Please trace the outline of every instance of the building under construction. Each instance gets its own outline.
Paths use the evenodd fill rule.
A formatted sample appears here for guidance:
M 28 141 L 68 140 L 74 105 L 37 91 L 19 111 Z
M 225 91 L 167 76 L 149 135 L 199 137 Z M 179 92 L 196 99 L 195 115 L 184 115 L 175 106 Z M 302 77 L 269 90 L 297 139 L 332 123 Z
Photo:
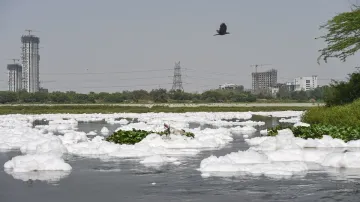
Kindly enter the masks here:
M 39 71 L 39 63 L 40 59 L 39 50 L 39 45 L 40 41 L 39 37 L 30 34 L 30 32 L 29 31 L 29 35 L 24 35 L 21 37 L 22 47 L 22 80 L 22 88 L 31 93 L 36 92 L 38 92 L 40 88 Z
M 22 88 L 22 66 L 19 64 L 9 64 L 7 65 L 8 73 L 8 82 L 9 91 L 17 92 L 21 90 Z
M 266 93 L 268 92 L 270 87 L 275 87 L 277 84 L 277 71 L 276 69 L 272 69 L 264 72 L 253 72 L 252 75 L 252 89 L 253 93 L 257 94 L 260 93 Z

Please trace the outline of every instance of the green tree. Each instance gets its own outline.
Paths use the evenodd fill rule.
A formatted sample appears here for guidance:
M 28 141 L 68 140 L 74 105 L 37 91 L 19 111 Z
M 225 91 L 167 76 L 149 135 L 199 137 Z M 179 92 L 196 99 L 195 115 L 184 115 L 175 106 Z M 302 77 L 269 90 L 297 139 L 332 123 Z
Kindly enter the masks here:
M 14 92 L 4 91 L 0 91 L 0 103 L 5 104 L 3 103 L 7 103 L 16 102 L 18 99 L 17 94 Z
M 50 100 L 55 103 L 69 103 L 71 100 L 69 96 L 67 95 L 68 94 L 63 92 L 57 91 L 53 92 L 48 96 L 50 96 Z
M 139 102 L 137 101 L 141 100 L 149 99 L 149 93 L 145 90 L 134 90 L 132 93 L 131 99 L 135 102 Z
M 165 89 L 159 88 L 161 89 L 153 89 L 150 93 L 150 95 L 153 101 L 156 102 L 164 103 L 168 102 L 168 97 L 167 90 Z
M 360 70 L 359 72 L 355 72 L 349 75 L 349 80 L 347 81 L 333 81 L 330 85 L 330 86 L 325 93 L 325 101 L 327 106 L 341 105 L 345 104 L 350 103 L 359 98 L 360 98 Z
M 360 48 L 360 7 L 356 6 L 349 12 L 341 13 L 335 16 L 325 24 L 320 26 L 320 29 L 326 29 L 328 33 L 318 38 L 324 39 L 327 44 L 327 47 L 320 50 L 321 54 L 318 59 L 318 63 L 322 58 L 326 63 L 328 58 L 338 58 L 344 62 L 348 56 L 354 55 Z

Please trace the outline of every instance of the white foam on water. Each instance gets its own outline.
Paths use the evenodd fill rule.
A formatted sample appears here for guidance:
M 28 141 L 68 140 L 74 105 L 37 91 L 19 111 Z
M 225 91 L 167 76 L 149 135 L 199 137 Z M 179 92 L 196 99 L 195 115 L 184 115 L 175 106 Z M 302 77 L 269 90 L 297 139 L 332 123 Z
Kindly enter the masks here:
M 275 176 L 290 176 L 295 175 L 299 172 L 301 174 L 309 169 L 306 164 L 302 162 L 274 162 L 269 159 L 267 155 L 259 152 L 249 150 L 247 151 L 243 151 L 233 152 L 224 156 L 217 157 L 211 156 L 201 161 L 199 170 L 203 173 L 203 176 L 208 177 L 212 175 L 221 175 L 221 172 L 228 173 L 233 173 L 260 176 L 258 175 Z
M 47 154 L 28 154 L 26 155 L 13 157 L 12 159 L 8 161 L 4 164 L 4 168 L 7 169 L 11 170 L 14 172 L 23 172 L 38 171 L 42 171 L 46 170 L 49 171 L 53 170 L 58 171 L 70 171 L 72 168 L 69 164 L 65 163 L 64 160 L 59 157 L 55 155 Z
M 15 179 L 20 180 L 27 182 L 31 181 L 31 180 L 35 181 L 37 180 L 41 181 L 45 181 L 49 183 L 55 183 L 66 177 L 70 175 L 71 172 L 69 171 L 40 171 L 20 172 L 13 172 L 12 170 L 6 169 L 5 168 L 5 172 L 10 175 Z
M 254 115 L 270 116 L 289 119 L 282 120 L 300 125 L 307 125 L 300 122 L 299 118 L 303 112 L 287 111 L 284 112 L 230 112 L 220 113 L 202 112 L 180 113 L 141 113 L 89 114 L 54 114 L 32 115 L 6 115 L 0 116 L 0 149 L 18 149 L 25 155 L 15 157 L 3 166 L 14 176 L 19 172 L 31 172 L 43 170 L 70 172 L 71 166 L 62 159 L 65 153 L 89 157 L 120 158 L 139 158 L 138 161 L 145 165 L 162 165 L 167 163 L 180 164 L 179 158 L 198 154 L 201 150 L 214 149 L 219 149 L 230 143 L 233 139 L 234 132 L 242 134 L 246 139 L 256 132 L 255 126 L 262 126 L 264 122 L 248 121 Z M 326 135 L 319 139 L 307 139 L 295 138 L 290 130 L 281 130 L 276 137 L 256 137 L 244 140 L 250 145 L 249 151 L 233 153 L 220 157 L 210 157 L 203 160 L 200 166 L 203 176 L 209 176 L 211 172 L 240 172 L 253 175 L 282 176 L 290 176 L 299 175 L 308 170 L 307 163 L 311 162 L 324 166 L 354 168 L 358 167 L 357 159 L 358 155 L 357 151 L 344 153 L 330 149 L 341 148 L 360 147 L 360 140 L 346 143 L 342 140 L 334 139 Z M 140 142 L 133 145 L 120 145 L 105 141 L 103 136 L 96 136 L 92 139 L 88 138 L 85 132 L 78 131 L 78 121 L 86 122 L 103 121 L 112 124 L 120 124 L 118 130 L 130 130 L 134 129 L 150 130 L 156 132 L 149 135 Z M 195 134 L 194 138 L 186 137 L 172 134 L 168 136 L 161 136 L 155 133 L 164 130 L 164 122 L 175 128 L 185 129 Z M 189 129 L 189 123 L 197 123 L 201 125 L 208 124 L 219 127 L 215 129 L 207 128 L 203 130 L 199 128 Z M 44 119 L 49 120 L 49 125 L 40 125 L 32 128 L 32 121 Z M 129 123 L 130 119 L 137 119 L 139 123 Z M 110 132 L 102 127 L 100 133 Z M 261 134 L 266 135 L 267 131 L 262 129 Z M 225 121 L 235 119 L 242 121 Z M 94 130 L 92 136 L 97 134 Z
M 321 139 L 303 139 L 295 137 L 290 129 L 278 130 L 278 135 L 274 137 L 257 137 L 244 140 L 249 144 L 250 148 L 246 151 L 233 152 L 224 156 L 217 157 L 213 156 L 206 158 L 201 161 L 199 170 L 203 173 L 203 176 L 208 177 L 212 175 L 227 175 L 232 172 L 240 174 L 263 175 L 274 177 L 286 175 L 291 176 L 300 174 L 301 175 L 309 169 L 308 164 L 311 163 L 327 167 L 346 168 L 360 168 L 360 151 L 352 151 L 344 152 L 345 148 L 359 146 L 359 141 L 353 141 L 346 143 L 342 140 L 333 138 L 325 134 Z
M 109 133 L 110 132 L 108 128 L 104 126 L 101 130 L 100 133 L 101 131 L 102 135 L 108 135 Z
M 230 129 L 231 133 L 236 134 L 240 134 L 249 136 L 250 135 L 256 132 L 257 131 L 254 127 L 250 126 L 246 126 L 240 127 L 242 126 L 238 126 Z

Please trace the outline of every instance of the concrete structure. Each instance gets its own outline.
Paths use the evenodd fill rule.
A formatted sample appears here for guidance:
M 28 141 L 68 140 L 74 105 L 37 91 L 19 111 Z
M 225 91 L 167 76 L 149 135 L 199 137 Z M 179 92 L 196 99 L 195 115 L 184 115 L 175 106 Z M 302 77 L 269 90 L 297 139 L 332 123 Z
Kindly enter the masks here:
M 301 91 L 301 90 L 305 91 L 312 90 L 318 87 L 318 79 L 316 75 L 314 75 L 310 77 L 301 77 L 295 78 L 293 83 L 294 85 L 294 91 Z
M 252 75 L 252 91 L 256 94 L 260 93 L 261 92 L 268 92 L 270 86 L 271 87 L 275 87 L 277 83 L 277 70 L 273 69 L 263 72 L 253 72 Z
M 241 88 L 243 87 L 235 84 L 231 84 L 225 83 L 226 84 L 219 85 L 219 89 L 234 89 Z
M 295 86 L 294 82 L 286 82 L 285 85 L 286 85 L 286 89 L 291 92 L 294 91 L 295 91 Z
M 22 47 L 22 62 L 23 66 L 22 77 L 23 79 L 22 88 L 29 92 L 33 93 L 34 92 L 38 92 L 40 87 L 39 80 L 39 60 L 40 62 L 39 47 L 40 40 L 38 37 L 28 34 L 30 35 L 25 35 L 21 37 Z
M 22 88 L 22 66 L 19 64 L 9 64 L 7 65 L 8 73 L 8 87 L 9 91 L 17 92 L 21 90 Z

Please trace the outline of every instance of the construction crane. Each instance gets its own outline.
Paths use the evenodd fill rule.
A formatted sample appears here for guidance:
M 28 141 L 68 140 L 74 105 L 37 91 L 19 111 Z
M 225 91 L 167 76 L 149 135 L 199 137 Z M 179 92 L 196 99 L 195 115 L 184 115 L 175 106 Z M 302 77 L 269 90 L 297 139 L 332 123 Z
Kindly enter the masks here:
M 37 32 L 39 31 L 28 29 L 24 30 L 26 31 L 30 34 L 28 35 L 31 35 L 31 32 Z
M 257 73 L 257 69 L 260 65 L 260 67 L 264 66 L 268 66 L 272 64 L 253 64 L 255 65 L 250 65 L 250 67 L 255 67 L 255 73 Z
M 253 91 L 254 89 L 257 93 L 259 90 L 259 75 L 257 73 L 257 69 L 260 65 L 260 67 L 271 65 L 272 64 L 253 64 L 255 65 L 250 65 L 250 67 L 255 67 L 255 80 L 254 87 Z
M 7 59 L 9 60 L 13 60 L 14 62 L 15 65 L 16 63 L 16 61 L 20 61 L 20 59 Z

